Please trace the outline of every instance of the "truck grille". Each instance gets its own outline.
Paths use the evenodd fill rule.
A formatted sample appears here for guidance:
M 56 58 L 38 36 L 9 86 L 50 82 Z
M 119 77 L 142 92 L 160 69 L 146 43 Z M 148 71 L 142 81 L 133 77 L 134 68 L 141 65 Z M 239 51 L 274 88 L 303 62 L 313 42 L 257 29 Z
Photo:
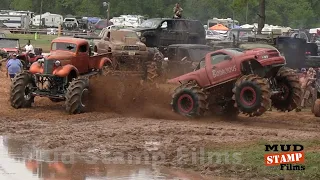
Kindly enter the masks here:
M 137 46 L 124 46 L 124 50 L 139 50 L 139 47 Z
M 52 74 L 54 66 L 54 60 L 44 60 L 44 74 Z

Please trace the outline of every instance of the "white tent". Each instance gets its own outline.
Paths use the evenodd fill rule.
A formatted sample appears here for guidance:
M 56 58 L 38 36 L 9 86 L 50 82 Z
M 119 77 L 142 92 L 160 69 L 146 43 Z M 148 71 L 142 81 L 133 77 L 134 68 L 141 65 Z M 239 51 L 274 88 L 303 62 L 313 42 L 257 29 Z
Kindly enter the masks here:
M 319 30 L 320 32 L 320 28 L 313 28 L 309 30 L 309 33 L 312 34 L 317 34 L 318 32 Z

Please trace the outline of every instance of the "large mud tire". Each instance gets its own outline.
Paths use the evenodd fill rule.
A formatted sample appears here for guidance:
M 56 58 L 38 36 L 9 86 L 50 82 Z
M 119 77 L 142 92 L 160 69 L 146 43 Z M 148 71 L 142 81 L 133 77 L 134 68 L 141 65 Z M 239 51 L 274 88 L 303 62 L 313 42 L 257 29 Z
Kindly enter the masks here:
M 234 94 L 232 98 L 235 102 L 234 106 L 238 108 L 240 112 L 251 117 L 254 116 L 259 116 L 261 115 L 268 110 L 271 106 L 271 98 L 270 100 L 271 94 L 269 84 L 266 79 L 260 77 L 256 75 L 250 74 L 251 75 L 247 75 L 243 76 L 237 80 L 234 87 L 232 91 L 233 91 Z
M 36 86 L 31 73 L 27 72 L 28 71 L 23 71 L 15 76 L 15 78 L 13 78 L 10 91 L 10 102 L 12 107 L 17 109 L 22 108 L 27 108 L 31 107 L 33 102 L 34 102 L 34 97 L 32 94 L 32 89 Z
M 320 117 L 320 99 L 317 99 L 314 104 L 312 108 L 312 112 L 315 116 L 316 117 Z
M 171 104 L 174 112 L 175 112 L 184 116 L 192 118 L 196 118 L 204 116 L 208 109 L 207 95 L 206 94 L 197 84 L 191 83 L 186 83 L 188 84 L 183 84 L 178 87 L 174 92 L 172 96 L 172 100 Z
M 298 107 L 300 102 L 301 102 L 301 87 L 299 81 L 298 75 L 293 71 L 295 70 L 286 67 L 282 67 L 278 72 L 276 77 L 275 77 L 277 84 L 277 86 L 284 90 L 284 91 L 285 92 L 280 95 L 276 95 L 272 97 L 272 104 L 276 109 L 284 112 L 286 111 L 290 112 Z
M 87 109 L 88 104 L 89 88 L 89 84 L 87 79 L 76 79 L 71 82 L 70 83 L 67 89 L 65 105 L 66 105 L 66 111 L 70 114 L 77 114 L 85 112 Z

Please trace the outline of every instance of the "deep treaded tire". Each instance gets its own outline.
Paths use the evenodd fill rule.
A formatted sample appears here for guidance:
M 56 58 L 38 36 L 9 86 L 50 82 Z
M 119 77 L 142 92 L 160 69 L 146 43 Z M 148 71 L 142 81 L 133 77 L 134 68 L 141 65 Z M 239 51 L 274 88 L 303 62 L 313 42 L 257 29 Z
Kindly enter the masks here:
M 243 76 L 237 80 L 234 87 L 232 91 L 233 91 L 234 94 L 232 98 L 235 102 L 235 107 L 236 107 L 244 114 L 251 116 L 259 116 L 261 115 L 268 110 L 271 106 L 271 98 L 270 100 L 271 94 L 269 84 L 266 79 L 263 78 L 256 75 L 250 74 L 252 75 L 247 75 Z
M 313 108 L 312 106 L 313 110 L 312 111 L 315 116 L 316 117 L 320 117 L 320 99 L 317 99 L 315 102 Z
M 11 86 L 10 95 L 10 100 L 11 106 L 17 109 L 20 108 L 26 108 L 31 107 L 31 106 L 34 101 L 34 96 L 32 96 L 32 88 L 36 86 L 33 80 L 32 75 L 32 74 L 26 71 L 23 71 L 15 76 L 13 79 Z
M 183 84 L 178 87 L 174 92 L 172 96 L 172 100 L 171 104 L 174 112 L 178 113 L 184 116 L 189 117 L 196 118 L 204 116 L 208 109 L 207 95 L 205 93 L 197 84 L 193 83 L 186 83 L 188 84 Z
M 276 77 L 274 78 L 276 79 L 278 88 L 281 88 L 285 91 L 282 94 L 273 96 L 272 99 L 272 104 L 277 110 L 284 111 L 291 111 L 297 108 L 298 107 L 301 100 L 301 87 L 299 81 L 298 75 L 293 71 L 295 70 L 286 67 L 282 67 L 278 72 Z
M 70 114 L 77 114 L 85 112 L 86 109 L 88 104 L 87 104 L 89 89 L 89 84 L 87 79 L 76 79 L 71 82 L 70 83 L 67 89 L 65 105 L 66 105 L 66 111 Z

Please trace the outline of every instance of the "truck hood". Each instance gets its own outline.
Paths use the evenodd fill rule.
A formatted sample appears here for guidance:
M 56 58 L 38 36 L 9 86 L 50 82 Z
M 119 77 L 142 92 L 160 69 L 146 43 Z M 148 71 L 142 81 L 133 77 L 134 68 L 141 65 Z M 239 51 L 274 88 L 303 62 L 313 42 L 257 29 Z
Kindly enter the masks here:
M 201 70 L 202 69 L 195 71 L 182 75 L 172 79 L 170 79 L 167 81 L 168 83 L 177 84 L 181 82 L 182 83 L 184 82 L 182 81 L 187 81 L 193 79 L 193 77 L 194 77 L 198 76 L 199 72 L 197 72 Z
M 123 42 L 118 40 L 112 40 L 112 44 L 115 45 L 123 45 Z
M 137 32 L 149 30 L 153 30 L 156 28 L 148 28 L 139 27 L 135 28 L 129 29 Z
M 46 59 L 49 60 L 70 60 L 74 57 L 74 53 L 61 51 L 58 52 L 54 51 L 55 52 L 51 52 L 50 55 L 46 56 Z
M 7 52 L 17 52 L 19 50 L 16 48 L 1 48 L 1 50 L 3 50 Z
M 257 55 L 262 54 L 268 51 L 276 51 L 272 49 L 262 48 L 255 48 L 253 49 L 252 49 L 244 51 L 244 54 L 247 55 Z

